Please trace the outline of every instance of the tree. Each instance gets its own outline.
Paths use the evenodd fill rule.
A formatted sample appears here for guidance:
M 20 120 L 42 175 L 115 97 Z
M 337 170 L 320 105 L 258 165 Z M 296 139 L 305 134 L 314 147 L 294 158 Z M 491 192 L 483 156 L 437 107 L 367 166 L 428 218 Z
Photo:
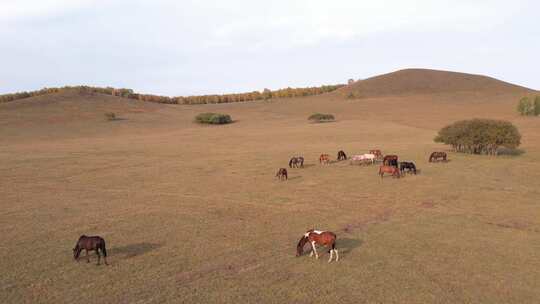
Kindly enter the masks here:
M 518 112 L 522 115 L 527 115 L 525 116 L 531 115 L 535 115 L 535 108 L 536 98 L 534 104 L 531 99 L 527 97 L 524 97 L 520 99 L 520 100 L 517 107 Z
M 536 96 L 534 102 L 534 113 L 536 116 L 540 115 L 540 96 Z

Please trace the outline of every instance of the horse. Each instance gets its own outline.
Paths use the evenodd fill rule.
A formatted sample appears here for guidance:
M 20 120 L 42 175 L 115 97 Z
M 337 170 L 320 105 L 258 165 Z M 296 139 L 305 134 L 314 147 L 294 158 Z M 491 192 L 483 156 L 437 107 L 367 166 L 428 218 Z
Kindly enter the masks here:
M 364 154 L 360 155 L 355 155 L 351 157 L 351 164 L 356 161 L 360 161 L 363 163 L 367 161 L 367 162 L 371 162 L 372 164 L 375 162 L 376 156 L 373 154 Z
M 387 164 L 388 166 L 392 166 L 398 168 L 398 163 L 397 159 L 390 159 L 387 162 Z
M 369 153 L 370 154 L 371 154 L 375 155 L 377 159 L 380 159 L 382 157 L 382 153 L 381 150 L 377 149 L 372 149 L 374 150 L 370 150 Z
M 432 152 L 429 158 L 429 162 L 438 161 L 440 160 L 438 159 L 442 159 L 442 161 L 446 161 L 447 159 L 447 154 L 444 152 Z
M 383 159 L 383 165 L 389 165 L 389 160 L 394 159 L 397 161 L 398 160 L 398 156 L 396 155 L 385 155 Z
M 320 165 L 321 164 L 329 164 L 330 162 L 330 158 L 329 154 L 321 154 L 319 158 Z
M 276 176 L 280 180 L 288 180 L 288 176 L 287 171 L 285 168 L 280 168 L 277 173 Z
M 319 256 L 316 249 L 316 244 L 331 248 L 329 250 L 330 256 L 328 262 L 329 264 L 332 260 L 335 252 L 335 261 L 337 262 L 339 259 L 338 251 L 335 247 L 335 243 L 337 237 L 335 233 L 328 231 L 322 231 L 311 229 L 306 232 L 301 238 L 298 243 L 296 256 L 298 257 L 302 255 L 304 246 L 308 241 L 311 244 L 312 250 L 309 257 L 312 257 L 314 252 L 317 260 Z
M 291 168 L 295 167 L 293 168 L 303 167 L 304 159 L 304 157 L 300 156 L 295 156 L 297 157 L 292 157 L 289 162 L 289 167 Z
M 102 237 L 96 236 L 90 236 L 82 235 L 77 242 L 73 250 L 73 255 L 74 259 L 78 261 L 81 251 L 84 249 L 86 252 L 87 263 L 91 262 L 88 255 L 88 251 L 95 251 L 98 257 L 97 265 L 100 265 L 100 250 L 103 255 L 104 260 L 106 265 L 108 265 L 107 260 L 107 254 L 105 241 Z
M 416 176 L 417 172 L 416 167 L 414 163 L 412 162 L 400 162 L 400 171 L 402 175 L 405 171 L 406 170 L 409 172 L 413 172 Z
M 344 151 L 340 150 L 338 153 L 337 158 L 338 161 L 345 160 L 347 159 L 347 157 Z
M 379 175 L 381 176 L 381 180 L 383 178 L 384 174 L 384 173 L 388 173 L 392 175 L 394 177 L 400 178 L 400 172 L 398 168 L 393 166 L 391 166 L 381 165 L 379 169 Z

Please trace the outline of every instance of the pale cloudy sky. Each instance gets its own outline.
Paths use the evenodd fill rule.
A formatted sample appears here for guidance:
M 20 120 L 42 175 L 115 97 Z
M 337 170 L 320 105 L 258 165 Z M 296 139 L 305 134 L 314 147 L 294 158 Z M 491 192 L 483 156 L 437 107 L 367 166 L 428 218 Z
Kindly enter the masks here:
M 245 0 L 152 0 L 0 0 L 0 93 L 38 89 L 43 87 L 84 84 L 99 86 L 127 87 L 142 92 L 171 95 L 239 92 L 274 88 L 343 83 L 349 78 L 363 78 L 404 68 L 416 67 L 441 69 L 483 74 L 540 90 L 540 1 L 528 0 L 431 0 L 403 1 L 393 0 L 277 0 L 267 1 Z

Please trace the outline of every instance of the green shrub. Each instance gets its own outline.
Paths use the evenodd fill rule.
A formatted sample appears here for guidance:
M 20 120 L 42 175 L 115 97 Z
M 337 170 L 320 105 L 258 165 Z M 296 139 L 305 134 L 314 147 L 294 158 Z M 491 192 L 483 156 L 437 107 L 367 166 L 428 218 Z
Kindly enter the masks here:
M 517 111 L 522 115 L 527 116 L 531 115 L 535 115 L 536 109 L 535 110 L 536 98 L 534 102 L 529 98 L 528 97 L 524 97 L 520 99 L 520 100 L 517 107 Z
M 117 118 L 116 113 L 112 112 L 109 112 L 105 113 L 105 118 L 110 121 L 116 120 Z
M 231 123 L 232 121 L 231 116 L 227 114 L 213 113 L 200 113 L 202 114 L 198 114 L 195 118 L 195 121 L 199 123 L 212 124 L 224 124 Z
M 534 102 L 534 113 L 536 116 L 540 115 L 540 96 L 536 96 Z
M 459 121 L 445 127 L 440 130 L 434 140 L 436 142 L 452 145 L 453 149 L 457 152 L 462 152 L 476 154 L 484 154 L 497 155 L 500 147 L 515 149 L 520 145 L 521 135 L 515 126 L 511 123 L 507 121 L 488 119 L 473 119 L 467 120 Z
M 332 114 L 328 114 L 316 113 L 308 117 L 308 120 L 315 122 L 328 122 L 336 120 Z

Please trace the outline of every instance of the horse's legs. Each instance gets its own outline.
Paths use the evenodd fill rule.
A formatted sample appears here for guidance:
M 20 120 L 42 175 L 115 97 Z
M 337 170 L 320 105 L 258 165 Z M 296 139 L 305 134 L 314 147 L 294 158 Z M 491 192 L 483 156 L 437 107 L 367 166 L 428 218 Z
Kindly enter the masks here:
M 100 265 L 100 257 L 99 248 L 95 248 L 97 249 L 95 250 L 98 258 L 97 263 L 97 265 Z
M 334 250 L 336 257 L 335 261 L 337 262 L 339 259 L 338 251 L 339 250 L 335 249 Z
M 329 264 L 332 260 L 333 256 L 333 251 L 335 250 L 331 249 L 330 249 L 329 253 L 330 251 L 330 256 L 328 262 Z
M 91 262 L 90 261 L 89 254 L 88 253 L 88 249 L 85 249 L 86 253 L 87 263 Z
M 315 241 L 312 241 L 311 243 L 313 251 L 314 251 L 316 258 L 317 259 L 319 258 L 318 254 L 316 250 L 315 243 Z

